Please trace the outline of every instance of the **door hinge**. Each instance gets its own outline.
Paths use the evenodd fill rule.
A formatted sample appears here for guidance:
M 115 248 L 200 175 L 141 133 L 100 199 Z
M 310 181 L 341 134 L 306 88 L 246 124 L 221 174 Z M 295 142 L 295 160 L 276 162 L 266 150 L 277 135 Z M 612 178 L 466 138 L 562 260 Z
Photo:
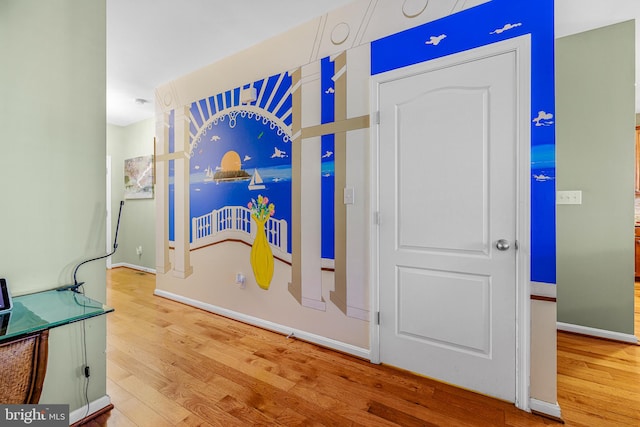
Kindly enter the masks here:
M 514 243 L 514 249 L 517 250 L 519 249 L 519 244 L 517 240 L 515 240 Z
M 380 223 L 380 215 L 379 211 L 375 211 L 373 215 L 373 221 L 375 225 L 379 225 Z
M 380 124 L 380 111 L 376 111 L 375 114 L 374 121 L 375 119 L 375 124 Z
M 376 325 L 380 325 L 380 313 L 379 310 L 376 314 Z

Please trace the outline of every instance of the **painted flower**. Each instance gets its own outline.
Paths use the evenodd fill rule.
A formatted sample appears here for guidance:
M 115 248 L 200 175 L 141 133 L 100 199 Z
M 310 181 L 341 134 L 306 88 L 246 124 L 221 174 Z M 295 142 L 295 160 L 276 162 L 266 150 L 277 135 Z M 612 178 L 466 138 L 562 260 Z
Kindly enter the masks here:
M 273 216 L 275 212 L 275 205 L 272 203 L 268 204 L 269 200 L 268 197 L 263 197 L 262 195 L 258 195 L 257 201 L 253 198 L 247 205 L 248 209 L 251 211 L 251 215 L 257 220 L 261 220 L 263 221 Z

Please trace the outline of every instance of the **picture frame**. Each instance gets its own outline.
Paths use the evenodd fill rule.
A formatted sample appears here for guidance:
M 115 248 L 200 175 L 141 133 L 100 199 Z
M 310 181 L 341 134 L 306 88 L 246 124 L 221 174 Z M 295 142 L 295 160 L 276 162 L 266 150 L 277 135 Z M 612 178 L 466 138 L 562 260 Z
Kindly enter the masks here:
M 153 155 L 147 155 L 126 159 L 124 162 L 124 181 L 125 191 L 124 193 L 125 199 L 152 199 L 154 195 L 153 189 L 155 172 Z

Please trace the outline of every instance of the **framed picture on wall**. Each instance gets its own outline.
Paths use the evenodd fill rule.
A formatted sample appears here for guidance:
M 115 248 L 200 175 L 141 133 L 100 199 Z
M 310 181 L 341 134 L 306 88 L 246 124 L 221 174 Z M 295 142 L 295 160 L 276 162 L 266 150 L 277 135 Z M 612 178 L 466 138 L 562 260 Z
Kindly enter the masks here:
M 125 199 L 148 199 L 153 198 L 153 175 L 154 171 L 153 164 L 153 155 L 149 155 L 126 159 L 125 158 L 124 165 Z

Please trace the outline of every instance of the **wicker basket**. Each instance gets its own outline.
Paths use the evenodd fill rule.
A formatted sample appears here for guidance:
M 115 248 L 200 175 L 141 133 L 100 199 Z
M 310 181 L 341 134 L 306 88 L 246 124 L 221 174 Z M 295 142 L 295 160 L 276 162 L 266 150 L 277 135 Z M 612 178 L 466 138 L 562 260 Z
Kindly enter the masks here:
M 39 400 L 46 371 L 48 346 L 48 330 L 39 334 L 29 336 L 5 343 L 0 344 L 0 404 L 36 404 Z

